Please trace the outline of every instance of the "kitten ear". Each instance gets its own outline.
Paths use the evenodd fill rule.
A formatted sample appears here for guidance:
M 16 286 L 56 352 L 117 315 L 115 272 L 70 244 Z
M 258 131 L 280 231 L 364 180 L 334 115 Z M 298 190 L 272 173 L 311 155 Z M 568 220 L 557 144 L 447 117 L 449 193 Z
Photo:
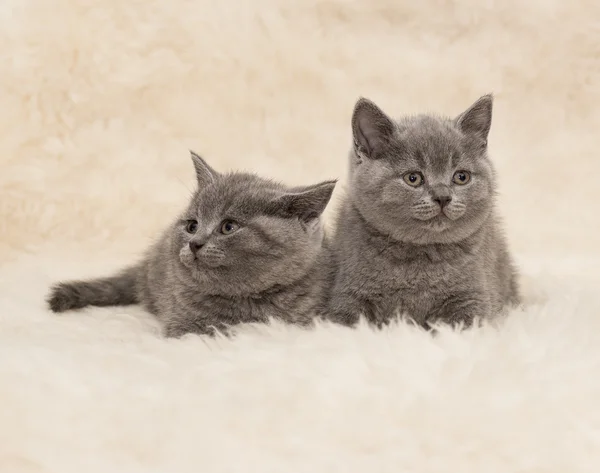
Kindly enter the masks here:
M 297 217 L 306 223 L 316 219 L 322 214 L 330 200 L 337 181 L 333 180 L 323 182 L 311 186 L 294 189 L 294 191 L 285 193 L 281 196 L 276 198 L 275 203 L 281 213 L 287 217 Z
M 493 102 L 493 96 L 489 94 L 481 97 L 468 109 L 455 119 L 456 126 L 465 134 L 469 135 L 473 135 L 481 139 L 487 144 L 487 140 L 491 125 Z
M 385 150 L 392 136 L 395 129 L 395 124 L 375 103 L 365 98 L 360 98 L 355 105 L 352 117 L 352 127 L 355 150 L 356 152 L 372 159 L 378 158 Z
M 191 157 L 194 165 L 198 182 L 199 187 L 204 187 L 210 184 L 215 181 L 218 177 L 218 173 L 209 166 L 204 159 L 194 152 L 190 150 Z

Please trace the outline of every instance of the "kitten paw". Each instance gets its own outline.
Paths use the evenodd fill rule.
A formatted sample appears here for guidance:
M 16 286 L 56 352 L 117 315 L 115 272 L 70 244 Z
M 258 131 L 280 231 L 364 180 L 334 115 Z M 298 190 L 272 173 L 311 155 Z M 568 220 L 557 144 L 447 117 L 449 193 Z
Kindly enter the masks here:
M 206 335 L 213 337 L 219 332 L 227 335 L 227 328 L 224 324 L 218 323 L 208 324 L 196 321 L 189 321 L 183 322 L 177 321 L 179 322 L 172 322 L 165 325 L 163 332 L 166 338 L 180 338 L 189 333 L 194 333 L 200 335 Z
M 476 320 L 481 320 L 489 318 L 491 310 L 489 304 L 484 297 L 477 294 L 457 294 L 445 301 L 431 313 L 427 320 L 430 327 L 439 322 L 447 324 L 452 327 L 466 329 L 471 328 Z
M 164 327 L 163 332 L 164 337 L 169 338 L 174 338 L 178 339 L 189 333 L 194 333 L 189 327 L 179 324 L 169 324 Z

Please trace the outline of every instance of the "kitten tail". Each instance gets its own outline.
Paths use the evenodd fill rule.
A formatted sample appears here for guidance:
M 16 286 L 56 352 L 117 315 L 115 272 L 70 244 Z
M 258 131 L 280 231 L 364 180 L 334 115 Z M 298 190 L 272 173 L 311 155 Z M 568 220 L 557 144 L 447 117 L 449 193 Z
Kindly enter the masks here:
M 59 283 L 52 287 L 46 301 L 53 312 L 63 312 L 69 310 L 78 309 L 88 306 L 102 306 L 129 305 L 139 303 L 137 291 L 137 282 L 141 267 L 136 266 L 125 270 L 114 276 L 84 281 L 71 281 Z

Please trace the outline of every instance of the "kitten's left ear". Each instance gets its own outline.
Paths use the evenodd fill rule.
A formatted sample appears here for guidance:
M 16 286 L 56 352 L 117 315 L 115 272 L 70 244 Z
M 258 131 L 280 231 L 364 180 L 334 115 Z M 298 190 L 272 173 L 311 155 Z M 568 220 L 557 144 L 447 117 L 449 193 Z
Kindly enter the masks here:
M 307 223 L 318 218 L 324 211 L 331 198 L 332 194 L 337 182 L 335 179 L 330 181 L 326 181 L 310 186 L 296 189 L 292 192 L 288 192 L 277 198 L 275 203 L 281 212 L 287 217 L 297 217 L 301 220 Z
M 455 124 L 464 134 L 476 136 L 486 143 L 491 126 L 493 102 L 493 96 L 489 94 L 483 96 L 479 99 L 468 109 L 455 119 Z
M 205 160 L 196 153 L 194 151 L 190 150 L 191 157 L 194 165 L 198 182 L 199 187 L 204 187 L 212 183 L 217 179 L 219 174 L 207 164 Z

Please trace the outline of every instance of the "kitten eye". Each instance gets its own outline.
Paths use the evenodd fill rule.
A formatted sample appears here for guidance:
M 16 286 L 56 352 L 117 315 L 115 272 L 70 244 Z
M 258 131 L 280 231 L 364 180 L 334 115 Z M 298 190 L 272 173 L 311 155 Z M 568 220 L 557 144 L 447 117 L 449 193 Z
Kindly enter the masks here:
M 188 233 L 192 234 L 196 233 L 196 232 L 198 228 L 198 222 L 195 220 L 188 220 L 185 228 Z
M 238 230 L 241 227 L 236 222 L 229 220 L 225 220 L 222 224 L 220 229 L 222 234 L 227 235 L 231 234 Z
M 471 178 L 471 174 L 467 171 L 456 171 L 452 179 L 455 184 L 462 185 L 464 185 L 469 182 Z
M 418 187 L 423 184 L 424 179 L 421 173 L 415 172 L 408 172 L 410 173 L 406 173 L 403 177 L 404 181 L 409 185 L 413 187 Z

